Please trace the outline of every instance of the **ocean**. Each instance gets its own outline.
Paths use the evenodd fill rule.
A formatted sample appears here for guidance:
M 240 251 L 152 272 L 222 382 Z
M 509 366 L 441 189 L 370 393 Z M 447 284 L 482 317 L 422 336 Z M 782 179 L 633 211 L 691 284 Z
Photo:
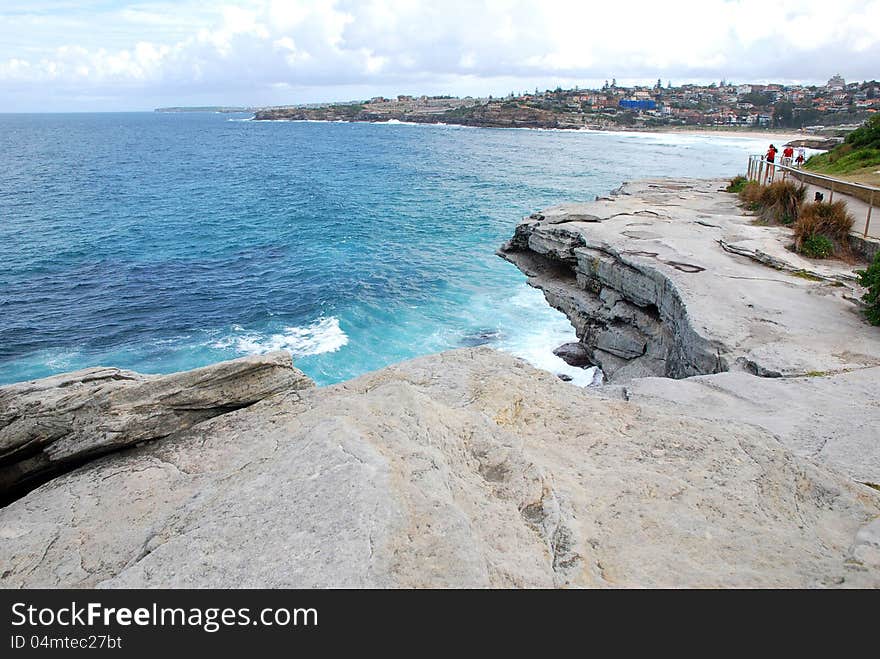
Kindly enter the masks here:
M 744 171 L 748 154 L 764 152 L 767 140 L 732 136 L 545 131 L 394 124 L 248 121 L 248 115 L 200 113 L 106 113 L 25 115 L 0 114 L 0 385 L 96 365 L 111 365 L 149 373 L 167 373 L 279 348 L 292 352 L 296 365 L 321 385 L 336 383 L 407 358 L 463 346 L 490 345 L 586 385 L 593 374 L 567 366 L 550 351 L 575 336 L 567 318 L 547 305 L 516 268 L 494 255 L 521 217 L 555 203 L 592 200 L 628 180 L 651 176 L 728 177 Z

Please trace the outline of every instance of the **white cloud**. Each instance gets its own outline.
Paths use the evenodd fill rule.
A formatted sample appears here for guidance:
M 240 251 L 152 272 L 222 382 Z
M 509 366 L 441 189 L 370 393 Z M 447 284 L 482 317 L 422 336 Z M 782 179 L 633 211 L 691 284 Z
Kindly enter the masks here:
M 442 4 L 428 0 L 246 0 L 205 5 L 199 2 L 125 2 L 108 10 L 105 3 L 35 2 L 6 4 L 0 14 L 0 93 L 21 103 L 39 104 L 41 98 L 93 97 L 127 99 L 127 103 L 160 99 L 183 104 L 194 98 L 222 103 L 298 102 L 315 96 L 344 98 L 343 91 L 444 91 L 463 93 L 508 91 L 538 84 L 603 79 L 662 79 L 807 80 L 821 80 L 838 71 L 852 78 L 877 78 L 880 55 L 880 0 L 711 0 L 671 3 L 635 0 L 626 3 L 552 2 L 513 0 L 448 0 Z

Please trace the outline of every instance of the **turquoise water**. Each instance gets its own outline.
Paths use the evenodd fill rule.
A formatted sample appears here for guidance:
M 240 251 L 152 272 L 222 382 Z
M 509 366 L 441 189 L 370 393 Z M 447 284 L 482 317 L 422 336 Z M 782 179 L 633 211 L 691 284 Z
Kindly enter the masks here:
M 337 382 L 406 358 L 450 348 L 487 343 L 559 372 L 569 369 L 549 351 L 574 335 L 566 319 L 544 303 L 542 295 L 525 284 L 522 274 L 494 254 L 522 216 L 557 202 L 594 199 L 629 179 L 647 176 L 728 176 L 744 170 L 747 154 L 761 152 L 765 141 L 743 138 L 489 129 L 442 126 L 247 121 L 245 115 L 128 113 L 124 114 L 0 115 L 0 384 L 101 364 L 153 373 L 171 372 L 278 348 L 292 351 L 297 365 L 321 384 Z

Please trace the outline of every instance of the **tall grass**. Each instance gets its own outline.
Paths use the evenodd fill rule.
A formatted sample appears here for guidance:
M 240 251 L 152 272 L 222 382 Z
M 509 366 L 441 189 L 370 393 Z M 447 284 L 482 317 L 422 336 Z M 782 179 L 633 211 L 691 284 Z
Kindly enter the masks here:
M 843 144 L 833 151 L 823 154 L 818 154 L 812 157 L 807 168 L 814 171 L 818 171 L 830 174 L 844 174 L 866 168 L 880 165 L 880 148 L 866 147 L 857 150 L 849 144 Z
M 806 203 L 807 187 L 790 181 L 778 181 L 766 186 L 750 180 L 742 186 L 739 195 L 745 206 L 756 213 L 762 222 L 790 225 L 794 231 L 795 248 L 799 253 L 815 258 L 825 258 L 833 254 L 846 259 L 850 258 L 849 234 L 854 223 L 853 217 L 847 212 L 845 202 L 839 200 L 832 203 L 820 202 Z
M 740 199 L 748 210 L 756 211 L 761 208 L 761 197 L 763 189 L 763 186 L 754 181 L 748 181 L 741 189 L 739 193 Z
M 755 182 L 747 182 L 740 191 L 740 197 L 748 209 L 757 212 L 763 221 L 775 224 L 791 224 L 797 221 L 800 208 L 806 199 L 807 189 L 803 184 L 796 184 L 790 181 L 777 181 L 767 186 L 763 186 Z
M 807 203 L 802 206 L 797 220 L 792 227 L 795 239 L 795 247 L 799 252 L 811 255 L 813 251 L 810 246 L 815 243 L 815 237 L 822 235 L 834 244 L 834 253 L 843 256 L 848 256 L 850 252 L 848 237 L 854 223 L 853 217 L 847 212 L 845 202 L 839 200 L 832 203 L 822 202 Z

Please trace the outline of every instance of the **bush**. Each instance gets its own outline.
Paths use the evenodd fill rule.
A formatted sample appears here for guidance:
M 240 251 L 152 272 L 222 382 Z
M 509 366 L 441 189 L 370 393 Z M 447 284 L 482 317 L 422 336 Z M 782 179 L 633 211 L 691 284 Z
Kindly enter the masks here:
M 798 252 L 805 253 L 804 244 L 807 240 L 822 235 L 832 243 L 832 251 L 843 254 L 849 254 L 849 234 L 852 228 L 854 221 L 853 217 L 847 212 L 845 202 L 837 201 L 832 203 L 818 202 L 803 204 L 798 217 L 793 226 L 795 241 L 795 246 Z
M 866 147 L 854 150 L 849 144 L 844 144 L 831 152 L 816 155 L 811 158 L 809 169 L 834 174 L 844 174 L 864 168 L 880 165 L 880 148 Z
M 748 179 L 741 175 L 739 175 L 730 180 L 729 184 L 726 189 L 727 193 L 740 193 L 745 187 L 748 183 Z
M 856 271 L 859 277 L 859 284 L 869 290 L 862 298 L 867 303 L 866 315 L 869 321 L 873 325 L 880 325 L 880 253 L 877 253 L 874 258 L 873 263 L 865 270 Z
M 826 237 L 820 234 L 816 234 L 805 237 L 801 243 L 799 251 L 804 255 L 808 257 L 821 259 L 829 257 L 833 254 L 835 247 L 834 243 Z
M 797 221 L 799 214 L 799 209 L 806 199 L 807 191 L 806 186 L 788 181 L 777 181 L 767 186 L 763 186 L 755 182 L 748 182 L 744 184 L 739 196 L 749 210 L 760 211 L 761 219 L 771 223 L 791 224 Z
M 761 193 L 763 188 L 760 184 L 754 181 L 748 181 L 742 188 L 739 193 L 739 197 L 743 202 L 747 209 L 754 211 L 758 210 L 760 206 Z
M 806 199 L 807 191 L 806 186 L 788 181 L 779 181 L 771 184 L 767 189 L 768 202 L 772 202 L 766 205 L 765 218 L 771 221 L 779 223 L 790 224 L 796 221 L 799 215 L 800 208 Z
M 853 147 L 858 148 L 870 147 L 880 149 L 880 115 L 873 115 L 865 124 L 848 135 L 845 140 L 845 143 Z

